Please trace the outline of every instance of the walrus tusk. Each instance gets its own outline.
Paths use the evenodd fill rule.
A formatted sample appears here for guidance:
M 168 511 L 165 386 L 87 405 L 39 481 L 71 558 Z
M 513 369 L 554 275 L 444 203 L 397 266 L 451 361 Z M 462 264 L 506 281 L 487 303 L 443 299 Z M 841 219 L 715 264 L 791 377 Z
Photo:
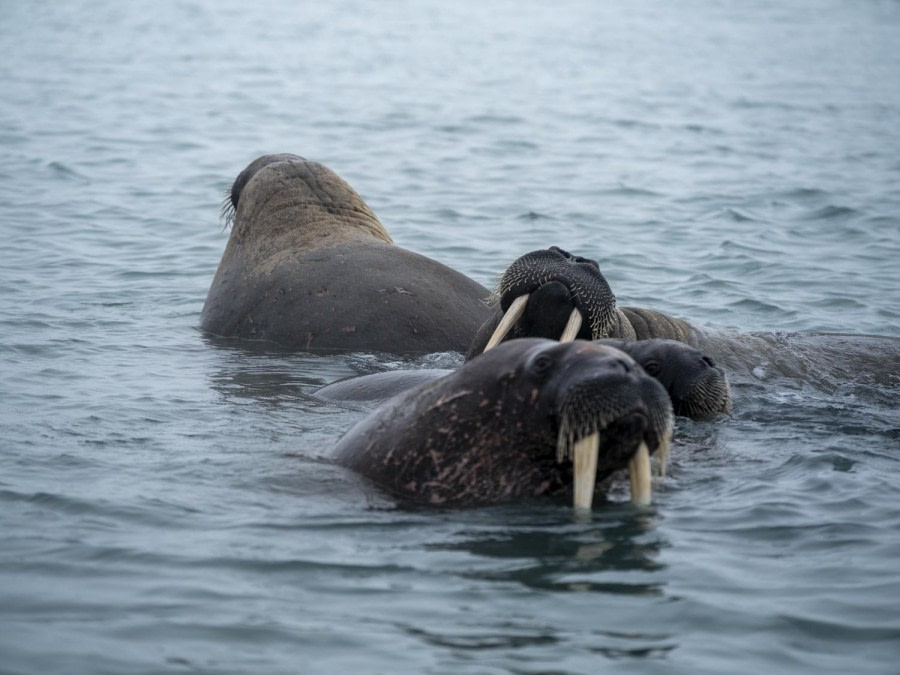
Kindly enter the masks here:
M 649 505 L 651 501 L 652 488 L 651 481 L 651 469 L 648 446 L 646 442 L 642 442 L 634 456 L 629 461 L 628 468 L 631 491 L 631 500 L 633 504 L 644 506 Z
M 599 433 L 596 432 L 575 442 L 573 455 L 574 473 L 574 509 L 587 511 L 591 509 L 594 491 L 599 450 Z
M 582 324 L 582 319 L 581 314 L 577 308 L 572 310 L 569 319 L 559 340 L 561 342 L 570 342 L 574 340 L 580 329 Z
M 515 323 L 523 315 L 529 294 L 523 294 L 515 299 L 512 303 L 495 330 L 484 349 L 485 352 L 491 349 L 501 342 Z

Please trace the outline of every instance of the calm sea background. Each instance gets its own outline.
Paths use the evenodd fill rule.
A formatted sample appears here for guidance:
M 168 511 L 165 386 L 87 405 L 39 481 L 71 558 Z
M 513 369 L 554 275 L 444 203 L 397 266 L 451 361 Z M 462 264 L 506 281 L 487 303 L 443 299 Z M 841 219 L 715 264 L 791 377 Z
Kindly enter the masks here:
M 736 377 L 733 418 L 678 426 L 671 475 L 647 513 L 615 501 L 580 523 L 563 507 L 546 505 L 451 511 L 403 511 L 327 459 L 329 447 L 360 414 L 310 399 L 314 388 L 346 375 L 411 364 L 377 355 L 318 356 L 255 352 L 212 345 L 197 328 L 200 310 L 228 236 L 217 219 L 223 193 L 248 162 L 263 153 L 292 152 L 326 163 L 362 194 L 398 242 L 492 286 L 507 263 L 527 251 L 555 244 L 598 260 L 621 303 L 654 307 L 711 327 L 736 330 L 833 331 L 900 336 L 900 4 L 896 0 L 447 2 L 138 1 L 3 2 L 0 31 L 0 673 L 899 673 L 900 660 L 900 393 L 853 384 L 825 392 L 801 382 Z M 420 359 L 411 365 L 455 364 L 447 354 Z

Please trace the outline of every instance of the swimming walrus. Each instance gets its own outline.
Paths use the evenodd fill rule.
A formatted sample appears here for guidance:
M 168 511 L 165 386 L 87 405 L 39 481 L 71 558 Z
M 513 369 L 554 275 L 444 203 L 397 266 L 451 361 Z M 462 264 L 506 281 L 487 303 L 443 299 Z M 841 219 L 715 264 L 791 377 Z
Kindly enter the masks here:
M 698 349 L 717 364 L 732 373 L 752 376 L 757 379 L 782 378 L 799 379 L 825 390 L 832 390 L 849 381 L 894 388 L 900 386 L 900 339 L 891 337 L 829 333 L 730 333 L 698 327 L 685 320 L 654 310 L 635 307 L 618 307 L 613 293 L 595 261 L 553 247 L 528 253 L 512 263 L 501 277 L 496 295 L 499 299 L 494 314 L 477 332 L 468 353 L 470 357 L 492 347 L 503 340 L 525 336 L 571 339 L 617 338 L 630 341 L 660 338 L 682 342 Z
M 629 468 L 633 501 L 646 504 L 650 496 L 649 454 L 657 453 L 664 460 L 672 435 L 673 419 L 670 401 L 662 385 L 643 371 L 629 356 L 614 348 L 581 341 L 566 343 L 536 339 L 510 341 L 466 363 L 457 371 L 394 396 L 346 433 L 333 449 L 337 461 L 369 479 L 403 503 L 448 506 L 476 506 L 570 494 L 577 509 L 591 508 L 595 485 L 620 469 Z
M 231 234 L 202 310 L 201 328 L 211 334 L 244 340 L 267 341 L 285 347 L 309 351 L 358 351 L 418 354 L 442 351 L 466 351 L 478 327 L 491 315 L 484 301 L 490 293 L 483 286 L 438 262 L 395 245 L 385 228 L 358 194 L 336 174 L 323 165 L 291 154 L 261 156 L 240 173 L 232 186 L 225 210 L 234 219 Z
M 675 415 L 698 420 L 708 419 L 720 414 L 730 414 L 732 410 L 731 391 L 726 375 L 709 357 L 693 347 L 676 341 L 659 339 L 640 341 L 629 341 L 613 339 L 603 339 L 594 342 L 616 348 L 632 357 L 647 373 L 661 383 L 669 395 Z M 315 392 L 316 397 L 324 400 L 357 403 L 378 404 L 403 391 L 450 374 L 451 369 L 410 369 L 388 371 L 347 378 L 326 385 Z

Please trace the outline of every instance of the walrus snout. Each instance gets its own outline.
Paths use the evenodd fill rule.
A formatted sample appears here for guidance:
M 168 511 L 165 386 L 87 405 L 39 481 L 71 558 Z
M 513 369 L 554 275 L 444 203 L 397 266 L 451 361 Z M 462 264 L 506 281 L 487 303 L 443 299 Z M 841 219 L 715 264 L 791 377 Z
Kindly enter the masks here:
M 578 340 L 568 343 L 533 338 L 509 341 L 467 362 L 459 370 L 406 391 L 389 400 L 345 435 L 334 449 L 339 461 L 405 501 L 444 506 L 490 504 L 574 492 L 574 506 L 579 509 L 591 508 L 595 483 L 620 469 L 629 469 L 633 502 L 648 503 L 650 496 L 650 454 L 665 458 L 673 426 L 672 408 L 665 390 L 625 354 L 612 348 Z
M 503 312 L 507 311 L 516 298 L 527 293 L 533 293 L 543 285 L 553 281 L 559 282 L 569 290 L 573 302 L 588 313 L 600 299 L 611 299 L 614 303 L 614 297 L 596 262 L 580 256 L 575 256 L 557 247 L 529 252 L 515 260 L 503 274 L 499 283 L 500 305 Z
M 732 414 L 732 401 L 730 385 L 723 369 L 715 364 L 714 360 L 695 349 L 675 343 L 669 351 L 671 356 L 662 367 L 670 372 L 658 371 L 657 377 L 664 383 L 670 396 L 675 414 L 699 420 L 709 419 L 719 414 Z
M 498 289 L 500 310 L 503 315 L 484 349 L 489 350 L 507 337 L 537 336 L 566 342 L 577 338 L 590 339 L 607 333 L 615 318 L 615 298 L 596 261 L 569 253 L 557 247 L 529 252 L 510 265 L 501 278 Z
M 571 459 L 574 464 L 574 508 L 584 510 L 591 508 L 595 482 L 623 468 L 628 468 L 632 491 L 632 502 L 645 505 L 650 502 L 651 485 L 649 456 L 657 453 L 662 475 L 674 426 L 674 418 L 668 393 L 659 382 L 650 376 L 628 355 L 614 348 L 587 343 L 595 352 L 573 372 L 565 374 L 559 386 L 559 432 L 557 444 L 557 461 Z
M 562 248 L 555 246 L 551 246 L 548 250 L 558 253 L 571 263 L 574 264 L 579 264 L 584 263 L 594 266 L 599 272 L 599 264 L 595 260 L 585 257 L 576 255 L 562 249 Z
M 670 392 L 674 411 L 677 415 L 699 420 L 703 420 L 712 418 L 719 414 L 732 415 L 732 399 L 730 385 L 723 369 L 717 366 L 707 368 L 686 387 Z
M 698 349 L 677 341 L 660 339 L 629 341 L 614 339 L 606 339 L 599 342 L 628 353 L 648 374 L 658 380 L 665 388 L 671 400 L 674 414 L 699 420 L 708 419 L 720 413 L 732 414 L 731 390 L 725 371 L 710 357 Z

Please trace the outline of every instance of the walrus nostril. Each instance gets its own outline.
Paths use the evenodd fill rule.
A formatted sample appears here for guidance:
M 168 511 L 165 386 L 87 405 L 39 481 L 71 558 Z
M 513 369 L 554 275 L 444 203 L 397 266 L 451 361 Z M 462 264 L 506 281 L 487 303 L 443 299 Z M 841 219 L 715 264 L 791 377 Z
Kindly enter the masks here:
M 709 367 L 714 368 L 716 367 L 716 364 L 712 358 L 708 356 L 704 355 L 702 357 L 702 361 L 708 365 Z

